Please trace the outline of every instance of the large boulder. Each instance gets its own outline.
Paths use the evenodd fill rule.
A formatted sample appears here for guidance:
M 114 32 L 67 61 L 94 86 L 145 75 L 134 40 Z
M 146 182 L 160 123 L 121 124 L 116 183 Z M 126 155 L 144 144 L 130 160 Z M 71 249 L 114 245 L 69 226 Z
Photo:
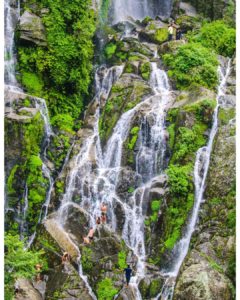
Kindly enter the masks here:
M 45 33 L 45 29 L 43 24 L 41 18 L 31 12 L 25 11 L 22 15 L 20 19 L 19 29 L 20 33 L 20 39 L 25 41 L 29 41 L 34 43 L 38 45 L 45 46 L 47 45 L 47 42 Z
M 117 300 L 135 300 L 136 298 L 134 289 L 130 286 L 128 287 L 124 287 L 119 293 L 116 299 Z
M 211 260 L 209 263 L 205 257 L 196 251 L 192 251 L 190 259 L 191 263 L 190 265 L 189 261 L 185 269 L 182 273 L 177 283 L 173 299 L 178 300 L 183 300 L 187 299 L 192 300 L 228 300 L 232 299 L 231 288 L 231 283 L 229 279 L 216 269 L 211 266 Z
M 76 300 L 78 299 L 91 300 L 93 299 L 89 292 L 88 288 L 83 280 L 79 275 L 78 271 L 69 263 L 64 266 L 65 267 L 59 266 L 54 270 L 51 270 L 48 275 L 49 279 L 47 282 L 47 288 L 46 299 L 67 299 Z
M 64 223 L 64 228 L 68 234 L 70 234 L 78 244 L 82 243 L 83 241 L 83 237 L 86 236 L 89 230 L 89 217 L 86 211 L 77 205 L 73 203 L 71 203 L 65 207 L 62 213 L 63 215 L 67 212 L 67 217 Z
M 139 282 L 139 289 L 143 298 L 144 299 L 148 300 L 152 299 L 158 295 L 162 288 L 162 286 L 164 282 L 163 277 L 162 279 L 159 275 L 158 277 L 154 276 L 147 276 Z
M 21 278 L 17 280 L 15 286 L 18 290 L 19 291 L 15 293 L 14 300 L 29 300 L 27 299 L 36 300 L 41 300 L 43 299 L 41 294 L 40 294 L 38 290 L 35 289 L 31 281 L 26 279 Z
M 139 38 L 143 40 L 151 43 L 162 44 L 163 42 L 167 41 L 168 37 L 168 33 L 167 24 L 160 21 L 150 21 L 146 27 L 139 33 Z

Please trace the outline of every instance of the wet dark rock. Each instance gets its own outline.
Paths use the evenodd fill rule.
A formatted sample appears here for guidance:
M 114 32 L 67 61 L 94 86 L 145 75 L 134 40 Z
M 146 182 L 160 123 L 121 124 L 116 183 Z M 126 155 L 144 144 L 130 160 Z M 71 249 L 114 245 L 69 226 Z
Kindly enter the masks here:
M 84 282 L 80 277 L 76 269 L 71 266 L 73 265 L 66 263 L 65 267 L 61 266 L 57 267 L 56 269 L 49 272 L 49 279 L 47 282 L 47 289 L 46 300 L 51 300 L 56 294 L 58 299 L 72 299 L 72 300 L 76 299 L 92 300 L 92 298 L 89 294 L 88 290 Z
M 83 242 L 83 237 L 86 236 L 89 230 L 89 217 L 87 213 L 81 208 L 76 205 L 72 204 L 71 204 L 65 207 L 65 213 L 67 213 L 68 214 L 64 224 L 64 228 L 68 233 L 73 235 L 76 239 L 76 240 L 79 244 Z
M 146 276 L 145 278 L 140 281 L 139 285 L 139 289 L 143 298 L 144 299 L 148 300 L 152 299 L 157 296 L 160 292 L 162 288 L 163 282 L 164 282 L 163 278 L 159 277 L 150 276 Z

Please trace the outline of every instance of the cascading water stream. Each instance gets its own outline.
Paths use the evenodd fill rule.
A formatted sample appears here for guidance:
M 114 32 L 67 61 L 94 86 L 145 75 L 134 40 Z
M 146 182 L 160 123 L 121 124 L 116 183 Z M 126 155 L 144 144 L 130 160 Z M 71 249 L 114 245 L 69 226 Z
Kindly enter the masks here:
M 183 261 L 187 254 L 189 247 L 191 237 L 195 229 L 198 217 L 200 206 L 203 201 L 204 192 L 206 187 L 206 180 L 208 172 L 213 144 L 214 138 L 217 132 L 218 126 L 218 110 L 220 105 L 219 101 L 225 93 L 226 81 L 230 73 L 231 67 L 231 59 L 228 60 L 227 66 L 221 66 L 222 62 L 220 58 L 220 65 L 218 69 L 220 83 L 218 87 L 217 100 L 217 105 L 214 112 L 213 117 L 213 122 L 212 127 L 209 138 L 208 144 L 197 151 L 194 169 L 195 200 L 194 206 L 190 217 L 184 234 L 180 241 L 175 244 L 173 251 L 173 259 L 171 264 L 168 270 L 162 270 L 163 275 L 167 277 L 164 287 L 161 292 L 156 298 L 156 300 L 161 298 L 161 300 L 171 300 L 173 296 L 176 279 Z
M 16 57 L 15 52 L 14 35 L 14 31 L 17 23 L 20 17 L 20 1 L 16 1 L 15 6 L 14 8 L 14 2 L 8 1 L 10 0 L 6 0 L 4 1 L 5 33 L 4 31 L 5 37 L 5 45 L 4 49 L 5 63 L 4 61 L 5 67 L 4 78 L 5 84 L 15 87 L 17 87 L 17 82 L 15 74 Z
M 171 14 L 172 2 L 171 0 L 115 0 L 112 2 L 113 18 L 113 24 L 123 21 L 125 21 L 133 19 L 137 20 L 141 20 L 147 16 L 154 18 L 158 15 L 162 17 L 168 18 Z
M 156 63 L 152 63 L 152 71 L 150 82 L 154 94 L 128 111 L 123 114 L 118 121 L 108 142 L 103 152 L 101 148 L 98 125 L 99 121 L 99 108 L 97 106 L 92 127 L 87 137 L 83 142 L 79 153 L 75 158 L 73 164 L 74 166 L 67 179 L 67 186 L 58 215 L 58 221 L 64 229 L 64 223 L 67 216 L 67 206 L 72 203 L 72 197 L 78 193 L 81 199 L 80 205 L 90 213 L 91 225 L 95 227 L 95 220 L 99 213 L 100 209 L 100 205 L 103 201 L 107 203 L 109 207 L 109 222 L 113 230 L 116 230 L 116 218 L 114 210 L 115 203 L 120 202 L 125 212 L 125 222 L 122 234 L 124 240 L 138 258 L 137 270 L 136 275 L 132 278 L 131 283 L 135 291 L 135 295 L 136 299 L 142 299 L 138 287 L 139 282 L 144 276 L 145 262 L 144 225 L 144 215 L 143 211 L 144 191 L 151 183 L 152 177 L 147 178 L 145 183 L 135 190 L 127 204 L 124 199 L 120 199 L 116 192 L 119 175 L 122 169 L 121 164 L 123 145 L 128 135 L 131 125 L 131 121 L 143 106 L 147 107 L 144 111 L 146 115 L 146 120 L 152 120 L 152 129 L 149 133 L 149 142 L 147 146 L 145 140 L 141 139 L 138 153 L 135 164 L 140 165 L 140 158 L 142 164 L 148 165 L 150 160 L 154 161 L 150 173 L 153 177 L 161 172 L 163 168 L 163 159 L 158 165 L 159 158 L 164 156 L 166 141 L 164 137 L 165 129 L 165 121 L 166 109 L 169 104 L 171 99 L 167 77 L 164 71 L 158 69 Z M 123 67 L 114 67 L 106 71 L 102 81 L 97 73 L 95 79 L 97 92 L 94 101 L 99 102 L 103 95 L 107 98 L 110 92 L 112 84 L 122 73 Z M 152 154 L 148 157 L 146 154 L 147 151 Z M 139 175 L 144 177 L 140 170 Z

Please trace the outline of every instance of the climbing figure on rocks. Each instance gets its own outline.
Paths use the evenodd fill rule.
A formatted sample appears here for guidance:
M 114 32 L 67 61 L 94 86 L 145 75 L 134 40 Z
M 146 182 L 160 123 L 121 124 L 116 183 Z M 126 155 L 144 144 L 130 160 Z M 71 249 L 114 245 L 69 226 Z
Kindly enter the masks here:
M 83 243 L 86 244 L 90 244 L 93 240 L 94 233 L 95 231 L 93 227 L 91 227 L 87 236 L 85 237 L 83 237 Z
M 101 220 L 103 224 L 105 224 L 107 220 L 107 214 L 108 206 L 103 202 L 100 209 L 101 209 Z
M 95 231 L 93 227 L 90 228 L 87 238 L 88 237 L 90 241 L 91 243 L 93 240 L 94 233 Z
M 132 272 L 132 268 L 131 270 L 130 265 L 128 265 L 128 267 L 124 269 L 126 278 L 127 286 L 129 285 L 130 280 Z
M 37 264 L 36 263 L 35 268 L 37 272 L 36 279 L 37 282 L 41 281 L 41 277 L 42 265 L 41 264 Z
M 83 243 L 86 244 L 90 244 L 90 241 L 88 237 L 83 237 Z
M 62 258 L 62 265 L 63 265 L 68 262 L 70 262 L 70 254 L 69 256 L 68 252 L 64 252 Z
M 99 225 L 101 224 L 101 218 L 98 216 L 96 220 L 96 224 Z

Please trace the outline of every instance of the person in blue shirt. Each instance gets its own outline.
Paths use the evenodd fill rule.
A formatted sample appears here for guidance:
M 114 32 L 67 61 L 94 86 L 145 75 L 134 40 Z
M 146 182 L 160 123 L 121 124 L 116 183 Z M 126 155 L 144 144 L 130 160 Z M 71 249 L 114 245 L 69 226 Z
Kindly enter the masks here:
M 130 265 L 128 265 L 128 267 L 124 269 L 126 278 L 127 286 L 129 285 L 130 280 L 132 272 L 132 268 L 131 270 Z

